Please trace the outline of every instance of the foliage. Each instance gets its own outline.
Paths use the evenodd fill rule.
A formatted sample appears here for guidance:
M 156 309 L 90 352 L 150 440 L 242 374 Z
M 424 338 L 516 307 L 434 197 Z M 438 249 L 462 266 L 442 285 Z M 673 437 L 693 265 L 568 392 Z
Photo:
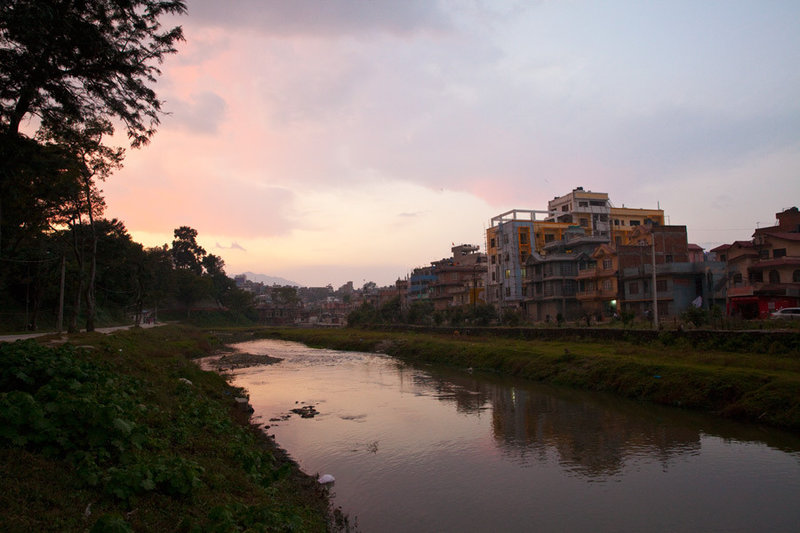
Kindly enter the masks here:
M 707 310 L 693 306 L 689 306 L 680 316 L 681 321 L 685 323 L 690 323 L 696 326 L 702 326 L 710 323 L 710 314 Z
M 184 0 L 135 0 L 120 2 L 114 0 L 58 1 L 11 0 L 0 4 L 0 260 L 0 293 L 4 310 L 21 308 L 17 287 L 25 286 L 25 328 L 35 328 L 43 306 L 52 299 L 57 278 L 52 265 L 62 258 L 66 289 L 70 331 L 76 331 L 79 314 L 85 321 L 87 330 L 92 331 L 101 305 L 110 301 L 123 306 L 122 298 L 107 297 L 117 292 L 128 296 L 126 304 L 140 317 L 149 286 L 146 274 L 147 263 L 131 242 L 118 255 L 102 250 L 104 238 L 110 236 L 119 243 L 125 240 L 101 223 L 105 203 L 98 185 L 120 167 L 125 150 L 108 146 L 104 141 L 114 135 L 114 124 L 122 123 L 134 148 L 147 143 L 159 122 L 162 104 L 151 86 L 160 73 L 158 66 L 183 38 L 181 27 L 162 28 L 161 18 L 186 13 Z M 98 290 L 103 275 L 123 285 L 106 285 L 103 293 Z M 108 272 L 122 265 L 116 275 Z
M 399 323 L 403 321 L 401 305 L 399 296 L 395 296 L 381 306 L 379 310 L 379 314 L 381 322 L 386 324 Z
M 495 307 L 490 304 L 479 304 L 470 308 L 470 318 L 473 324 L 477 326 L 487 326 L 497 319 L 497 313 Z
M 217 374 L 202 371 L 185 357 L 208 354 L 215 340 L 191 328 L 166 326 L 159 328 L 122 332 L 111 337 L 83 334 L 74 341 L 94 347 L 86 351 L 67 346 L 48 348 L 31 341 L 0 345 L 0 360 L 7 362 L 0 370 L 0 471 L 7 486 L 25 487 L 17 501 L 7 490 L 0 498 L 4 508 L 0 529 L 10 524 L 31 524 L 28 530 L 56 529 L 75 531 L 160 531 L 180 529 L 186 531 L 324 531 L 325 507 L 313 485 L 302 491 L 291 477 L 298 475 L 291 463 L 275 458 L 273 444 L 258 430 L 232 418 L 232 399 L 245 393 L 231 387 Z M 46 506 L 49 516 L 35 516 L 39 506 Z M 19 469 L 10 464 L 15 458 L 28 466 Z M 48 481 L 59 471 L 57 484 Z M 37 494 L 33 501 L 24 494 Z M 220 521 L 219 512 L 229 518 Z
M 184 38 L 180 27 L 162 29 L 160 19 L 163 15 L 182 14 L 187 10 L 183 0 L 133 0 L 125 2 L 94 0 L 83 2 L 44 2 L 33 0 L 9 0 L 0 7 L 0 123 L 5 135 L 16 136 L 24 117 L 38 116 L 42 131 L 52 131 L 66 127 L 78 127 L 96 120 L 113 117 L 123 122 L 134 146 L 147 142 L 158 122 L 161 103 L 150 85 L 160 73 L 157 65 L 176 50 L 175 44 Z
M 501 319 L 501 323 L 506 326 L 514 327 L 518 326 L 523 322 L 523 318 L 519 310 L 512 308 L 506 308 L 502 310 Z
M 30 341 L 0 345 L 0 356 L 6 363 L 0 372 L 0 444 L 38 450 L 48 456 L 63 457 L 73 464 L 83 481 L 90 486 L 98 485 L 114 496 L 124 500 L 144 491 L 157 491 L 166 494 L 189 495 L 200 482 L 198 475 L 202 469 L 197 464 L 172 456 L 160 441 L 142 422 L 149 413 L 136 399 L 141 387 L 140 382 L 118 375 L 107 368 L 79 359 L 71 346 L 49 349 Z
M 379 314 L 373 305 L 365 301 L 363 304 L 356 309 L 350 312 L 347 317 L 347 324 L 353 326 L 364 326 L 378 323 L 379 319 Z
M 174 230 L 174 239 L 172 243 L 171 253 L 175 267 L 179 270 L 187 270 L 199 275 L 203 272 L 203 262 L 207 252 L 196 241 L 198 231 L 188 226 L 182 226 Z
M 297 293 L 297 288 L 292 286 L 283 286 L 279 287 L 273 287 L 270 292 L 273 302 L 280 305 L 289 306 L 294 306 L 299 305 L 300 299 Z
M 433 303 L 429 300 L 419 300 L 412 302 L 409 308 L 407 316 L 407 322 L 410 324 L 424 325 L 432 323 L 432 316 L 434 309 Z

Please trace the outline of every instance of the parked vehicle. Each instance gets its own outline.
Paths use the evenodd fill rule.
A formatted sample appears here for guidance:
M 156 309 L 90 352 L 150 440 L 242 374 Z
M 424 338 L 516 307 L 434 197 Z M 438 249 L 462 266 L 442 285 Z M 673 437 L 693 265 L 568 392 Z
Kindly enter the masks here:
M 773 319 L 793 319 L 800 320 L 800 307 L 787 307 L 771 313 L 770 318 Z

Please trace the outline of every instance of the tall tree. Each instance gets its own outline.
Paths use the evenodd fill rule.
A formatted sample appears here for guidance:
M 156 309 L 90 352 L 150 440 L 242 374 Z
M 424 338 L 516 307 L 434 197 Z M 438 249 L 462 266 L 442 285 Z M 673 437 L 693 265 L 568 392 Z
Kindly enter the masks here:
M 96 308 L 95 283 L 97 268 L 97 251 L 98 235 L 95 225 L 95 217 L 103 212 L 104 202 L 97 187 L 97 180 L 104 181 L 113 171 L 121 166 L 124 151 L 120 148 L 113 148 L 103 145 L 102 140 L 104 135 L 112 133 L 113 129 L 110 122 L 104 118 L 87 122 L 81 126 L 70 126 L 54 128 L 40 134 L 43 138 L 57 141 L 59 146 L 72 156 L 75 163 L 79 194 L 74 204 L 73 222 L 83 225 L 82 214 L 86 214 L 89 231 L 90 243 L 87 260 L 88 271 L 83 295 L 86 305 L 86 331 L 93 331 L 95 326 Z M 83 265 L 83 258 L 79 258 L 79 262 Z
M 180 27 L 162 28 L 160 18 L 167 14 L 183 14 L 187 10 L 184 0 L 6 0 L 0 4 L 0 124 L 7 135 L 18 135 L 23 120 L 31 115 L 39 118 L 41 128 L 70 124 L 78 125 L 111 116 L 122 121 L 134 147 L 146 143 L 158 125 L 161 102 L 150 85 L 160 73 L 158 66 L 166 55 L 176 52 L 175 44 L 184 38 Z
M 174 238 L 171 251 L 175 267 L 180 270 L 188 270 L 199 276 L 203 271 L 203 261 L 206 255 L 206 251 L 196 241 L 198 231 L 188 226 L 182 226 L 174 230 Z
M 69 129 L 76 135 L 91 130 L 87 126 L 105 121 L 110 129 L 104 133 L 113 134 L 109 120 L 118 120 L 124 125 L 132 146 L 137 147 L 147 143 L 159 123 L 161 103 L 151 85 L 160 73 L 158 66 L 183 38 L 181 27 L 163 28 L 159 19 L 166 15 L 186 13 L 185 0 L 3 0 L 0 4 L 0 193 L 0 253 L 4 247 L 2 230 L 12 191 L 12 185 L 28 161 L 17 153 L 27 147 L 21 125 L 30 119 L 38 138 L 61 139 Z

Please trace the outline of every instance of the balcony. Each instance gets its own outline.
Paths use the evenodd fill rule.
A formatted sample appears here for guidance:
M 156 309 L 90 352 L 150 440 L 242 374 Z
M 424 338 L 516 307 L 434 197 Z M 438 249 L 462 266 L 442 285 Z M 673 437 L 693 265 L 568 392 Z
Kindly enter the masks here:
M 599 290 L 581 291 L 576 293 L 576 297 L 578 300 L 585 301 L 597 300 L 608 301 L 612 300 L 617 299 L 617 291 L 613 289 L 601 290 L 603 289 L 597 289 Z

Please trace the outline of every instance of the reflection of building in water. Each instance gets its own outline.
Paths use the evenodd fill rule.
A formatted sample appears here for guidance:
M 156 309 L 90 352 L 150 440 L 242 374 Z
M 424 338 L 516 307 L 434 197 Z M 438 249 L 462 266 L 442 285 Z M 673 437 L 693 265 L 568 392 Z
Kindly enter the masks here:
M 662 408 L 645 404 L 637 404 L 583 392 L 554 389 L 541 389 L 535 384 L 527 385 L 496 378 L 453 372 L 424 372 L 407 367 L 399 369 L 402 391 L 436 397 L 441 401 L 454 404 L 458 412 L 473 413 L 486 410 L 490 404 L 493 436 L 505 455 L 521 462 L 556 460 L 566 469 L 580 475 L 595 478 L 609 477 L 620 472 L 627 459 L 638 456 L 657 458 L 667 469 L 670 459 L 699 450 L 700 434 L 698 430 L 671 423 L 663 417 Z
M 441 401 L 454 403 L 457 411 L 465 413 L 475 413 L 484 409 L 489 399 L 486 394 L 479 385 L 480 380 L 466 375 L 452 379 L 452 375 L 445 378 L 440 375 L 433 375 L 416 370 L 412 370 L 406 374 L 401 375 L 401 383 L 405 384 L 407 378 L 411 376 L 411 387 L 401 387 L 408 392 L 431 394 Z
M 700 433 L 696 430 L 666 424 L 648 414 L 652 406 L 621 409 L 622 402 L 605 405 L 601 399 L 581 400 L 584 394 L 578 393 L 558 396 L 536 392 L 532 389 L 498 386 L 484 383 L 493 406 L 492 421 L 494 438 L 505 452 L 525 461 L 531 454 L 544 460 L 548 452 L 555 452 L 562 465 L 578 474 L 591 477 L 605 477 L 619 472 L 627 458 L 639 455 L 656 456 L 666 465 L 669 459 L 700 448 Z

